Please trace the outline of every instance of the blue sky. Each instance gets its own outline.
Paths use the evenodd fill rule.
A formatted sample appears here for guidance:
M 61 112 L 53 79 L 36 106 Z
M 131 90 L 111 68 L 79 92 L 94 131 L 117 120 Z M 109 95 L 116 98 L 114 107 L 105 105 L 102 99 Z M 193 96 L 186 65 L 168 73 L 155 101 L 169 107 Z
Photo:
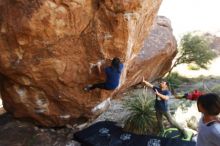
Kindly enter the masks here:
M 196 31 L 209 32 L 214 33 L 219 36 L 220 36 L 220 0 L 163 0 L 163 1 L 159 10 L 158 15 L 160 15 L 168 17 L 171 21 L 172 26 L 174 34 L 177 38 L 177 39 L 187 32 Z

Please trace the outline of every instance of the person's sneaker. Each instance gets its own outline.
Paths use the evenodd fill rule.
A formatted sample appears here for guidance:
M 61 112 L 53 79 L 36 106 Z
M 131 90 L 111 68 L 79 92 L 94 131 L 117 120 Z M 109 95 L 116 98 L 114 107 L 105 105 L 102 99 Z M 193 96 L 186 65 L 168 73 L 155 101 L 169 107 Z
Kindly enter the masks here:
M 84 91 L 90 91 L 90 88 L 93 86 L 91 84 L 87 85 L 84 89 Z

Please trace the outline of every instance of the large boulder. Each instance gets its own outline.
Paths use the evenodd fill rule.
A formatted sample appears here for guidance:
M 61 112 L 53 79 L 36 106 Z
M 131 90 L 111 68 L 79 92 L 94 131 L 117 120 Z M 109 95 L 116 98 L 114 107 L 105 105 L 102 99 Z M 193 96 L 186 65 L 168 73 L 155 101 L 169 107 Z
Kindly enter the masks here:
M 126 84 L 124 84 L 125 89 L 126 88 L 131 85 L 133 85 L 139 83 L 142 79 L 144 77 L 149 80 L 154 80 L 163 76 L 169 71 L 172 64 L 173 59 L 177 53 L 177 43 L 172 31 L 171 23 L 169 19 L 163 16 L 158 16 L 155 20 L 155 21 L 151 29 L 149 36 L 145 38 L 144 43 L 144 45 L 138 54 L 132 59 L 130 61 L 128 64 L 128 69 L 126 79 Z
M 96 105 L 126 88 L 140 82 L 143 75 L 149 80 L 154 79 L 162 75 L 168 70 L 172 59 L 175 54 L 175 43 L 171 32 L 170 25 L 161 21 L 155 24 L 162 28 L 155 30 L 153 28 L 154 34 L 149 41 L 145 40 L 150 30 L 162 0 L 138 0 L 134 1 L 114 0 L 73 0 L 69 1 L 65 0 L 6 0 L 0 2 L 0 71 L 3 78 L 1 81 L 1 91 L 4 108 L 16 117 L 23 117 L 31 119 L 42 125 L 49 126 L 61 126 L 65 124 L 79 120 L 85 120 L 94 116 L 93 109 Z M 117 91 L 106 91 L 97 89 L 91 92 L 84 92 L 82 89 L 86 84 L 103 81 L 105 75 L 97 76 L 95 65 L 101 61 L 105 67 L 114 56 L 118 57 L 123 61 L 125 65 L 122 75 L 121 83 Z M 146 51 L 139 53 L 142 48 Z M 143 48 L 144 39 L 145 44 Z

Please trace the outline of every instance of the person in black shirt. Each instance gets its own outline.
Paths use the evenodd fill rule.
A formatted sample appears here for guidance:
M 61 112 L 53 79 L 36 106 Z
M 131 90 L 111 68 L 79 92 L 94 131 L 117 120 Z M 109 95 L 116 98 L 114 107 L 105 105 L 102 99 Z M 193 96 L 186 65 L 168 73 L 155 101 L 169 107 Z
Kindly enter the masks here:
M 172 117 L 168 109 L 168 105 L 167 102 L 170 96 L 171 96 L 171 92 L 169 90 L 168 86 L 168 82 L 164 81 L 163 80 L 160 84 L 160 87 L 157 87 L 148 82 L 143 78 L 143 83 L 148 87 L 152 88 L 154 91 L 156 96 L 155 105 L 156 115 L 158 126 L 161 132 L 164 130 L 162 120 L 162 116 L 165 116 L 169 122 L 169 123 L 175 127 L 183 134 L 184 138 L 187 138 L 187 133 L 182 126 L 179 125 Z

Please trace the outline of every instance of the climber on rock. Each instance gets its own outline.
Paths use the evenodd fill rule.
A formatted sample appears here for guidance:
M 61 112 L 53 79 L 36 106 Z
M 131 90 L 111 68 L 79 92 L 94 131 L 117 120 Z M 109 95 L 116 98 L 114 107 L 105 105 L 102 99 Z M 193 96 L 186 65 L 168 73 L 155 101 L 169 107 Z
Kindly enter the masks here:
M 114 57 L 111 63 L 111 66 L 106 67 L 104 70 L 105 70 L 106 78 L 105 82 L 100 83 L 92 84 L 87 85 L 84 89 L 85 91 L 89 91 L 94 89 L 97 88 L 109 90 L 113 90 L 117 88 L 119 84 L 121 73 L 123 68 L 123 64 L 121 62 L 119 58 L 115 57 L 115 59 Z M 100 74 L 101 72 L 101 63 L 100 61 L 97 65 L 97 67 Z

